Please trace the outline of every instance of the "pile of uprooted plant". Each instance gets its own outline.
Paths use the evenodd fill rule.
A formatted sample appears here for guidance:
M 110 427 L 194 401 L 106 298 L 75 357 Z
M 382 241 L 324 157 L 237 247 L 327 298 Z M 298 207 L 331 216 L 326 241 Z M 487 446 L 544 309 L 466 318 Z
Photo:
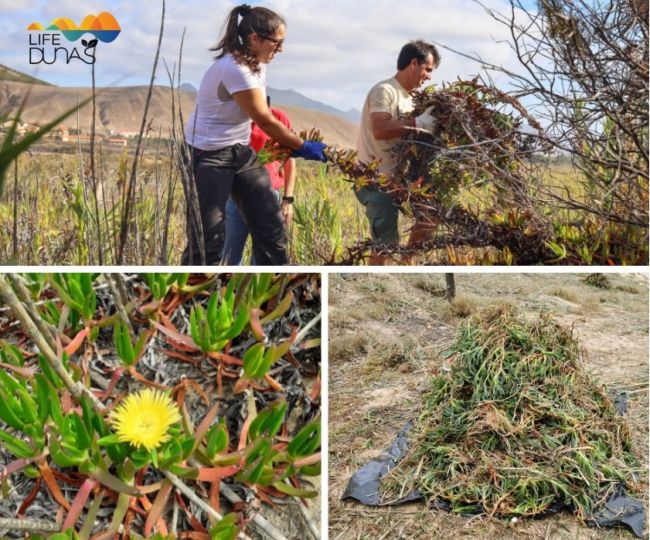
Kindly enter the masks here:
M 423 400 L 422 414 L 411 433 L 409 455 L 381 482 L 384 500 L 400 497 L 416 488 L 431 502 L 445 502 L 456 513 L 485 513 L 491 516 L 531 516 L 564 507 L 571 509 L 579 519 L 586 519 L 599 509 L 621 483 L 630 491 L 638 491 L 640 467 L 632 451 L 630 430 L 602 386 L 586 373 L 580 362 L 581 348 L 571 331 L 558 325 L 547 314 L 534 321 L 522 319 L 509 307 L 498 307 L 475 315 L 462 325 L 445 366 L 433 379 L 430 390 Z

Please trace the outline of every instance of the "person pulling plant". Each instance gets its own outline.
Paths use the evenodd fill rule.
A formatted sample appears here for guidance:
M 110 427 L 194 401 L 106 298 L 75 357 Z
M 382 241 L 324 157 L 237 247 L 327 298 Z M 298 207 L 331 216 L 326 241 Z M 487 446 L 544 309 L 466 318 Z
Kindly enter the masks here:
M 414 108 L 411 93 L 429 80 L 434 69 L 438 68 L 440 61 L 440 55 L 433 44 L 419 40 L 407 43 L 401 50 L 398 58 L 396 75 L 375 85 L 370 91 L 364 104 L 357 147 L 359 160 L 366 163 L 379 160 L 379 173 L 389 174 L 395 170 L 397 160 L 393 153 L 393 146 L 405 135 L 415 129 L 433 132 L 436 126 L 436 120 L 431 113 L 432 108 L 428 108 L 420 115 L 414 118 L 406 117 Z M 373 242 L 375 246 L 369 260 L 370 264 L 383 266 L 386 262 L 386 257 L 380 254 L 381 247 L 399 244 L 398 219 L 398 207 L 393 197 L 373 187 L 363 187 L 355 190 L 356 197 L 365 208 L 369 222 Z M 409 243 L 417 242 L 424 237 L 434 224 L 418 221 L 411 233 Z
M 194 110 L 185 127 L 185 136 L 189 149 L 203 232 L 204 254 L 192 226 L 192 220 L 188 218 L 188 243 L 182 258 L 182 264 L 217 264 L 221 262 L 225 233 L 225 211 L 227 200 L 230 195 L 241 210 L 252 236 L 254 257 L 257 265 L 283 265 L 288 263 L 286 232 L 279 204 L 267 172 L 258 162 L 256 153 L 249 147 L 251 120 L 273 139 L 293 151 L 292 156 L 309 160 L 326 161 L 324 143 L 302 139 L 274 117 L 266 103 L 266 67 L 283 48 L 286 31 L 286 21 L 278 14 L 264 7 L 253 7 L 243 4 L 230 11 L 223 39 L 211 50 L 217 53 L 214 63 L 207 70 L 200 85 Z
M 289 229 L 293 216 L 293 195 L 296 177 L 295 159 L 289 157 L 285 160 L 277 160 L 264 164 L 272 183 L 272 187 L 281 205 L 281 210 L 285 226 Z M 223 261 L 228 265 L 242 265 L 245 246 L 249 235 L 249 231 L 243 216 L 233 200 L 229 198 L 226 207 L 226 233 L 223 256 Z M 253 121 L 251 132 L 250 145 L 257 154 L 263 149 L 266 142 L 271 140 L 268 135 L 263 132 Z M 282 110 L 275 107 L 271 107 L 270 96 L 267 96 L 267 102 L 273 115 L 288 128 L 291 129 L 291 123 L 287 114 Z M 251 257 L 250 265 L 255 265 L 255 258 Z M 259 160 L 263 161 L 262 156 L 258 156 Z

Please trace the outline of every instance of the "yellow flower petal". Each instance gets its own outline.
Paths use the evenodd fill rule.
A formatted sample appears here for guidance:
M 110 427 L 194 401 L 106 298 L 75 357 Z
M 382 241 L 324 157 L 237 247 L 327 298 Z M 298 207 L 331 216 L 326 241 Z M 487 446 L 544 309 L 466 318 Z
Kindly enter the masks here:
M 147 388 L 136 394 L 129 395 L 110 415 L 111 422 L 121 442 L 127 442 L 135 446 L 144 448 L 149 451 L 170 439 L 168 431 L 170 427 L 181 419 L 178 408 L 168 396 L 161 392 Z

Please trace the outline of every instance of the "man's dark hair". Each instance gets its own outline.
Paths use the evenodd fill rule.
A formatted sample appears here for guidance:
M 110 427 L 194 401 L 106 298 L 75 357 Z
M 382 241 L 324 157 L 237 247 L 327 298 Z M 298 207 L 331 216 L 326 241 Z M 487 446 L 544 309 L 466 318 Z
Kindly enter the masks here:
M 398 71 L 405 69 L 410 64 L 413 59 L 417 59 L 419 64 L 424 64 L 431 53 L 433 59 L 434 67 L 438 67 L 440 62 L 440 56 L 435 46 L 422 40 L 408 42 L 401 50 L 398 58 L 397 67 Z

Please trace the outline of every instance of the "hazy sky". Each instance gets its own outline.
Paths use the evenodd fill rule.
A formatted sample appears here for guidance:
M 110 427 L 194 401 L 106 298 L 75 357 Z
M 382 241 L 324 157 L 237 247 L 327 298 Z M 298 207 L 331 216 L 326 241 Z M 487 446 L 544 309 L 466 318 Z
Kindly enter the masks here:
M 508 38 L 506 29 L 492 20 L 479 5 L 470 0 L 326 0 L 268 0 L 249 4 L 266 6 L 279 12 L 286 18 L 288 26 L 285 51 L 268 66 L 268 85 L 280 89 L 293 89 L 313 98 L 344 110 L 354 107 L 360 110 L 367 91 L 377 82 L 394 75 L 398 50 L 408 40 L 418 38 L 434 41 L 468 53 L 476 53 L 497 64 L 516 65 L 507 43 L 497 43 Z M 27 26 L 34 21 L 48 26 L 57 17 L 68 17 L 78 24 L 87 15 L 109 10 L 119 22 L 122 32 L 114 42 L 107 44 L 100 42 L 97 48 L 96 78 L 98 86 L 147 84 L 150 77 L 159 30 L 162 0 L 0 0 L 0 17 L 4 24 L 0 39 L 0 63 L 44 79 L 60 86 L 90 86 L 90 66 L 80 62 L 30 65 Z M 182 80 L 198 86 L 203 73 L 211 61 L 210 47 L 217 42 L 228 11 L 238 3 L 229 0 L 168 0 L 162 54 L 170 67 L 177 61 L 182 32 L 186 29 L 182 73 Z M 434 74 L 434 82 L 450 81 L 478 73 L 479 65 L 441 49 L 442 64 Z M 509 9 L 503 0 L 486 0 L 484 4 L 501 11 Z M 167 85 L 167 76 L 161 60 L 156 81 Z

